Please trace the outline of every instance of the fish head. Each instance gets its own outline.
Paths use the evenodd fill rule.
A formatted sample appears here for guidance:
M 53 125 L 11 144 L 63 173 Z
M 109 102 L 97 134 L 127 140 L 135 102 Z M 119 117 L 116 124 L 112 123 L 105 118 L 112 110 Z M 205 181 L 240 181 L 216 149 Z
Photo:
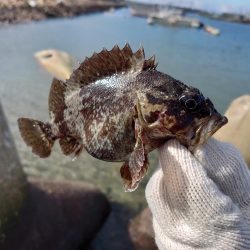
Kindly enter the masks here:
M 218 130 L 228 122 L 227 118 L 219 113 L 215 108 L 212 102 L 209 98 L 205 98 L 201 92 L 195 88 L 191 87 L 180 96 L 179 100 L 183 115 L 179 116 L 180 120 L 180 124 L 183 126 L 180 130 L 175 132 L 178 139 L 183 142 L 183 144 L 187 146 L 190 151 L 194 151 L 198 146 L 204 144 L 207 140 L 210 137 Z
M 201 92 L 196 88 L 183 85 L 181 88 L 172 89 L 171 94 L 164 99 L 162 92 L 160 97 L 158 96 L 158 108 L 148 114 L 151 114 L 145 118 L 150 122 L 155 121 L 148 127 L 152 127 L 151 136 L 153 139 L 162 138 L 167 134 L 166 138 L 176 138 L 182 144 L 186 146 L 190 151 L 194 151 L 198 146 L 204 144 L 208 138 L 214 134 L 220 128 L 227 123 L 227 118 L 218 112 L 209 98 L 205 98 Z M 154 99 L 158 95 L 154 94 Z

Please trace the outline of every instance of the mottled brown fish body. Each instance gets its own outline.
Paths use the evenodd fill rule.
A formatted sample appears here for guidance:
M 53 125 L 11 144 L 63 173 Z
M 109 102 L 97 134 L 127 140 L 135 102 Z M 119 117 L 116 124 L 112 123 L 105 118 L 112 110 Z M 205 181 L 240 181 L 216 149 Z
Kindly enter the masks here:
M 70 134 L 75 135 L 77 134 L 84 139 L 84 148 L 93 156 L 99 159 L 110 161 L 125 161 L 133 150 L 136 142 L 135 137 L 135 119 L 137 115 L 135 107 L 140 98 L 146 109 L 142 107 L 144 118 L 148 123 L 152 123 L 158 118 L 151 113 L 156 109 L 156 113 L 161 112 L 165 112 L 168 105 L 166 96 L 177 96 L 179 91 L 183 91 L 184 85 L 180 84 L 180 86 L 174 89 L 175 80 L 167 75 L 154 70 L 154 71 L 143 72 L 136 76 L 130 75 L 117 75 L 99 80 L 81 89 L 72 96 L 73 103 L 67 103 L 68 106 L 73 108 L 78 107 L 78 112 L 72 112 L 68 119 L 67 127 L 71 129 Z M 75 121 L 80 118 L 74 117 L 74 113 L 81 117 L 79 126 L 72 126 L 71 121 Z M 153 148 L 149 147 L 146 153 L 154 149 L 155 145 Z M 168 88 L 161 87 L 163 83 L 168 86 Z M 75 100 L 78 100 L 79 105 L 75 105 Z M 61 134 L 67 134 L 62 129 Z
M 150 82 L 146 80 L 161 75 L 161 81 L 164 77 L 164 75 L 156 71 L 152 71 L 140 75 L 138 81 L 136 75 L 135 77 L 126 75 L 117 75 L 114 77 L 108 77 L 82 88 L 79 94 L 79 98 L 83 107 L 80 111 L 83 120 L 86 143 L 85 144 L 85 149 L 93 156 L 99 159 L 111 161 L 123 161 L 127 159 L 129 155 L 133 150 L 136 142 L 135 137 L 135 118 L 137 115 L 135 107 L 138 100 L 137 92 L 141 92 L 141 96 L 147 97 L 147 93 L 156 92 L 156 90 L 152 88 Z
M 124 161 L 121 170 L 121 175 L 124 181 L 125 191 L 132 191 L 136 189 L 140 181 L 146 173 L 148 166 L 147 154 L 164 143 L 168 139 L 175 138 L 192 151 L 199 145 L 203 144 L 211 135 L 227 122 L 227 119 L 218 113 L 209 99 L 205 99 L 198 89 L 189 86 L 163 73 L 157 71 L 154 56 L 146 61 L 142 47 L 134 54 L 128 44 L 122 50 L 116 45 L 111 51 L 103 50 L 99 54 L 94 53 L 91 58 L 87 58 L 72 74 L 69 80 L 65 82 L 54 79 L 52 83 L 49 98 L 49 108 L 51 120 L 48 124 L 26 118 L 20 118 L 18 121 L 21 134 L 26 144 L 32 147 L 33 152 L 42 157 L 48 157 L 55 140 L 58 138 L 63 154 L 78 156 L 84 149 L 93 156 L 99 159 L 109 161 Z

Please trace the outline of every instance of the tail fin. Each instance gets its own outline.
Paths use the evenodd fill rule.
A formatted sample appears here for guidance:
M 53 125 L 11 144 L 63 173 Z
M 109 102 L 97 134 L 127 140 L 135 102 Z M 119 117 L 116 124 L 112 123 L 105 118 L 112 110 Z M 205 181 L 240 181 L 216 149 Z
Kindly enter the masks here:
M 23 139 L 27 145 L 32 147 L 32 152 L 42 158 L 45 158 L 49 156 L 55 140 L 55 138 L 52 133 L 51 129 L 51 125 L 48 123 L 44 123 L 40 121 L 27 118 L 19 118 L 18 120 L 18 124 L 21 135 Z

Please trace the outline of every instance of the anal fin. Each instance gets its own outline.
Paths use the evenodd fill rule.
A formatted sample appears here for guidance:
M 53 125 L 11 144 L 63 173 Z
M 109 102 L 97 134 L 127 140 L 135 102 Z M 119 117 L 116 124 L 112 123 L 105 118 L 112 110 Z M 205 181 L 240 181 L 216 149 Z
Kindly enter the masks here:
M 64 137 L 59 140 L 59 145 L 60 143 L 61 150 L 63 154 L 69 156 L 67 155 L 71 155 L 73 156 L 73 160 L 78 157 L 81 153 L 84 147 L 80 140 L 73 137 Z

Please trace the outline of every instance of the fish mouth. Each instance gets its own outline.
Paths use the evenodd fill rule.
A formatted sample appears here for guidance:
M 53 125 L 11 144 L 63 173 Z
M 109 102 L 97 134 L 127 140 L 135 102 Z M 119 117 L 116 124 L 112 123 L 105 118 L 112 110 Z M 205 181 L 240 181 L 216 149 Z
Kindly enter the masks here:
M 199 124 L 196 130 L 195 130 L 193 138 L 192 138 L 188 147 L 191 152 L 192 152 L 199 146 L 204 144 L 207 140 L 210 137 L 223 126 L 226 124 L 227 124 L 228 120 L 227 117 L 223 116 L 220 114 L 216 112 L 209 117 L 202 121 L 200 125 Z

